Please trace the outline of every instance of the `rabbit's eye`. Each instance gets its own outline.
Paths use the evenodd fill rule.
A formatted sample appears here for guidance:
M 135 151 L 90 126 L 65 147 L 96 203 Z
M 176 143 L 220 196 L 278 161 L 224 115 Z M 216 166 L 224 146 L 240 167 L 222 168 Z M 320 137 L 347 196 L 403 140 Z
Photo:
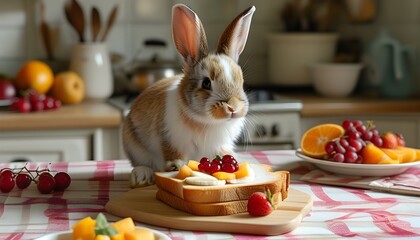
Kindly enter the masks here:
M 205 77 L 202 82 L 202 88 L 207 90 L 211 90 L 211 81 L 209 77 Z

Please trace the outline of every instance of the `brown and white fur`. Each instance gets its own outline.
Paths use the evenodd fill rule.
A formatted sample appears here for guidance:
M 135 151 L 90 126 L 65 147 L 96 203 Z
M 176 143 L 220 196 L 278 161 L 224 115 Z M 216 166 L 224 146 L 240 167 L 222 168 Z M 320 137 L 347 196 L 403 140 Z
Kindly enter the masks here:
M 245 117 L 248 111 L 248 100 L 243 88 L 244 81 L 241 67 L 237 63 L 246 43 L 253 13 L 256 7 L 251 7 L 236 17 L 224 31 L 219 41 L 216 53 L 208 53 L 207 39 L 201 22 L 196 14 L 185 5 L 178 4 L 173 7 L 172 18 L 173 37 L 176 48 L 183 58 L 184 74 L 171 78 L 160 80 L 140 94 L 134 102 L 124 123 L 123 132 L 123 143 L 126 154 L 133 166 L 131 183 L 133 187 L 149 185 L 154 183 L 153 171 L 168 171 L 175 170 L 182 166 L 185 160 L 194 159 L 199 159 L 204 156 L 211 158 L 217 154 L 234 154 L 234 143 L 240 134 L 245 122 Z

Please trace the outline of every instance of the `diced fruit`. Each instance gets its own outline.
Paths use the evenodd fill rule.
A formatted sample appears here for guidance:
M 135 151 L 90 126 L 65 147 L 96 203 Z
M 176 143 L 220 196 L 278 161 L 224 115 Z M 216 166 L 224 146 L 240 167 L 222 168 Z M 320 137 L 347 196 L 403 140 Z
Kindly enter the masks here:
M 381 136 L 383 142 L 382 147 L 385 148 L 393 149 L 397 147 L 398 145 L 398 141 L 397 137 L 394 133 L 388 132 Z
M 247 162 L 242 162 L 244 163 L 240 163 L 239 166 L 238 171 L 234 172 L 234 173 L 236 177 L 236 179 L 238 179 L 249 176 L 249 163 Z
M 111 238 L 107 235 L 96 235 L 95 240 L 111 240 Z
M 405 163 L 412 162 L 419 159 L 417 157 L 416 149 L 407 147 L 396 147 L 401 151 L 402 155 L 402 159 L 401 163 Z
M 393 160 L 378 147 L 376 146 L 372 143 L 368 143 L 362 150 L 361 154 L 363 158 L 363 163 L 368 164 L 383 164 L 400 163 L 398 162 Z
M 268 189 L 266 193 L 258 192 L 254 192 L 250 197 L 248 200 L 247 205 L 247 210 L 250 215 L 255 216 L 265 216 L 269 214 L 273 211 L 273 202 L 271 193 Z
M 192 175 L 192 171 L 193 171 L 191 168 L 186 165 L 183 165 L 179 171 L 176 177 L 177 178 L 182 180 Z
M 313 127 L 306 131 L 302 137 L 300 146 L 303 153 L 308 156 L 316 158 L 323 158 L 326 154 L 325 145 L 326 147 L 327 142 L 340 137 L 344 135 L 345 131 L 340 125 L 334 124 L 323 124 Z
M 220 171 L 218 172 L 216 172 L 212 174 L 215 177 L 220 180 L 231 180 L 236 178 L 236 177 L 235 173 L 222 172 Z
M 94 228 L 96 224 L 96 221 L 90 217 L 87 217 L 77 222 L 73 227 L 73 239 L 90 240 L 94 240 L 95 238 L 95 233 Z
M 383 152 L 389 156 L 393 161 L 400 163 L 402 163 L 403 155 L 401 150 L 397 149 L 381 148 L 380 148 Z
M 137 228 L 129 232 L 125 232 L 124 236 L 125 238 L 125 240 L 154 240 L 154 233 L 147 229 Z
M 135 229 L 135 225 L 133 219 L 129 217 L 122 219 L 112 224 L 112 225 L 117 231 L 117 232 L 121 233 L 134 230 Z
M 111 240 L 125 240 L 124 233 L 119 233 L 117 234 L 116 234 L 112 236 L 111 235 Z
M 188 167 L 189 167 L 194 171 L 199 171 L 198 165 L 201 163 L 198 162 L 193 160 L 189 160 L 188 165 L 187 163 Z

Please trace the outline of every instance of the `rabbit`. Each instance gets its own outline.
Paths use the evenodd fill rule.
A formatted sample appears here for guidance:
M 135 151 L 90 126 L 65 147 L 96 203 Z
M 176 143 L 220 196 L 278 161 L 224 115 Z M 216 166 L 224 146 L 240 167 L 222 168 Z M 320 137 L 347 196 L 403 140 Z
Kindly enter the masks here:
M 172 27 L 174 44 L 183 61 L 183 74 L 157 81 L 137 96 L 132 105 L 130 111 L 123 124 L 122 137 L 124 150 L 133 167 L 130 183 L 132 187 L 140 187 L 154 184 L 154 172 L 178 170 L 188 159 L 200 159 L 205 156 L 212 157 L 216 155 L 234 154 L 235 142 L 240 135 L 245 123 L 245 118 L 248 112 L 249 104 L 247 96 L 243 88 L 244 82 L 242 69 L 238 64 L 239 56 L 245 47 L 255 7 L 253 6 L 244 11 L 233 20 L 224 31 L 219 40 L 216 53 L 208 53 L 208 46 L 206 36 L 201 22 L 197 15 L 188 6 L 181 4 L 175 4 L 172 9 Z

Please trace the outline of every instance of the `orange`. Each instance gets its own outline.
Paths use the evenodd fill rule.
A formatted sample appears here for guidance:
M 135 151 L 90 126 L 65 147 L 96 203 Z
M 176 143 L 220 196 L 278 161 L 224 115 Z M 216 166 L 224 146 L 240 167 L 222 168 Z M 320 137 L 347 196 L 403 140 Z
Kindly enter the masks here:
M 79 103 L 84 99 L 85 93 L 85 86 L 83 81 L 80 76 L 76 73 L 72 71 L 65 71 L 67 72 L 62 72 L 56 75 L 54 82 L 51 89 L 51 96 L 59 100 L 64 104 L 75 104 Z
M 301 149 L 304 154 L 311 157 L 317 158 L 321 158 L 326 155 L 325 147 L 326 143 L 332 140 L 340 137 L 344 135 L 345 131 L 340 125 L 334 124 L 322 124 L 311 128 L 305 132 L 301 139 Z
M 383 150 L 376 146 L 372 143 L 369 142 L 362 150 L 361 154 L 363 158 L 363 163 L 366 164 L 396 164 L 400 163 L 398 159 L 394 160 L 389 157 Z
M 16 88 L 20 90 L 33 89 L 37 92 L 41 94 L 46 94 L 50 89 L 53 83 L 54 77 L 53 71 L 48 65 L 43 62 L 39 61 L 28 61 L 21 67 L 16 76 L 15 83 Z

